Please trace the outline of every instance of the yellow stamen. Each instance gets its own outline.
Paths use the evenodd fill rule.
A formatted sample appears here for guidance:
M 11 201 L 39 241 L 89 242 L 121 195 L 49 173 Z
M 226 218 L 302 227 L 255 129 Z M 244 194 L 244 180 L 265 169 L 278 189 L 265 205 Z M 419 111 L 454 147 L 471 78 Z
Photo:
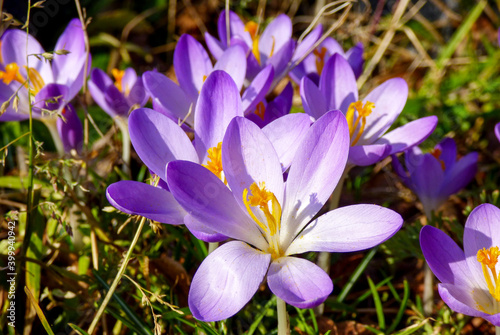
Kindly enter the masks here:
M 213 173 L 227 185 L 227 181 L 223 175 L 222 161 L 221 154 L 221 147 L 222 143 L 220 141 L 217 146 L 218 147 L 212 147 L 207 150 L 208 154 L 208 159 L 207 163 L 203 165 L 205 167 Z
M 263 102 L 259 102 L 256 107 L 255 114 L 258 115 L 264 122 L 265 110 L 266 108 Z
M 255 38 L 257 35 L 258 28 L 258 24 L 257 23 L 253 21 L 246 22 L 244 30 L 248 32 L 249 32 L 250 35 L 252 39 L 256 39 Z
M 272 57 L 273 56 L 275 47 L 275 43 L 276 41 L 274 36 L 271 36 L 273 41 L 272 44 L 271 51 L 269 55 L 269 57 Z
M 351 140 L 351 146 L 355 145 L 361 137 L 364 131 L 366 124 L 366 117 L 370 115 L 375 107 L 374 103 L 367 101 L 363 107 L 362 101 L 357 101 L 352 103 L 351 103 L 346 114 L 346 118 L 348 123 L 350 136 Z M 356 137 L 353 139 L 354 134 L 360 122 L 361 120 L 361 126 L 358 132 Z M 359 112 L 355 121 L 354 118 L 355 111 Z
M 125 93 L 123 94 L 128 95 L 129 91 L 129 89 L 130 88 L 126 87 L 124 92 L 123 87 L 123 78 L 125 74 L 125 72 L 124 70 L 120 70 L 116 68 L 113 68 L 111 72 L 114 78 L 115 78 L 115 82 L 114 84 L 120 92 Z
M 316 48 L 313 52 L 316 57 L 316 65 L 318 74 L 321 75 L 325 62 L 325 58 L 327 50 L 325 47 L 322 47 L 320 51 L 319 52 Z
M 0 79 L 2 79 L 5 84 L 9 85 L 13 80 L 17 81 L 21 83 L 24 83 L 24 79 L 21 75 L 19 71 L 19 66 L 15 63 L 10 63 L 5 66 L 5 71 L 0 71 Z
M 32 86 L 32 93 L 36 95 L 45 85 L 43 78 L 41 76 L 38 71 L 34 68 L 29 68 L 29 73 L 30 83 Z
M 1 50 L 2 41 L 0 39 L 0 63 L 3 63 L 3 59 L 2 55 Z
M 500 251 L 498 247 L 492 247 L 487 250 L 484 248 L 477 252 L 477 261 L 482 264 L 482 269 L 485 280 L 490 294 L 496 301 L 500 301 L 500 279 L 497 274 L 495 267 L 498 261 L 498 257 L 500 256 Z

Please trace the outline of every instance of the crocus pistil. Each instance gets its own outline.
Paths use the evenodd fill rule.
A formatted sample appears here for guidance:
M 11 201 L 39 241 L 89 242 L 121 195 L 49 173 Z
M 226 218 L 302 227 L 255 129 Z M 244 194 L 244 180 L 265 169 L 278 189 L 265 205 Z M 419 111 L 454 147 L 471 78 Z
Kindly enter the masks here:
M 250 196 L 248 193 L 249 189 L 245 188 L 242 195 L 245 206 L 249 214 L 262 231 L 264 237 L 267 241 L 269 245 L 268 250 L 264 250 L 270 254 L 271 254 L 272 259 L 277 259 L 285 255 L 281 249 L 279 243 L 279 231 L 281 227 L 281 217 L 282 211 L 281 206 L 274 194 L 265 188 L 265 183 L 261 182 L 258 186 L 255 182 L 250 185 Z M 260 209 L 265 216 L 267 223 L 267 225 L 258 219 L 251 207 Z
M 227 182 L 225 178 L 223 173 L 222 160 L 221 150 L 222 142 L 219 142 L 217 146 L 215 147 L 210 148 L 207 150 L 208 154 L 208 160 L 206 164 L 202 165 L 213 173 L 227 185 Z
M 484 248 L 479 250 L 477 253 L 477 262 L 481 263 L 484 277 L 486 281 L 489 292 L 494 299 L 498 302 L 500 301 L 500 279 L 497 274 L 495 267 L 498 261 L 498 257 L 500 254 L 499 248 L 495 246 L 488 249 Z M 481 306 L 479 306 L 480 310 L 489 313 Z M 490 272 L 487 271 L 489 267 Z
M 351 141 L 351 146 L 354 146 L 358 141 L 362 135 L 365 128 L 366 122 L 366 117 L 370 115 L 375 107 L 375 103 L 367 101 L 363 106 L 363 101 L 357 101 L 352 103 L 351 103 L 346 114 L 346 118 L 348 122 Z M 358 132 L 355 138 L 353 139 L 354 134 L 358 126 L 361 120 L 361 127 Z M 358 113 L 358 117 L 354 121 L 354 115 L 355 109 Z
M 127 84 L 124 91 L 122 84 L 123 78 L 125 74 L 125 70 L 120 70 L 116 68 L 112 69 L 112 74 L 115 79 L 115 83 L 114 84 L 116 88 L 126 96 L 128 96 L 130 89 Z
M 323 68 L 325 64 L 325 58 L 327 50 L 325 47 L 322 47 L 321 50 L 315 49 L 313 52 L 313 53 L 316 57 L 316 64 L 318 75 L 321 75 Z
M 444 161 L 440 158 L 441 156 L 442 150 L 439 149 L 439 148 L 435 148 L 430 152 L 432 156 L 433 156 L 437 159 L 440 164 L 443 171 L 445 171 L 446 167 L 446 165 Z

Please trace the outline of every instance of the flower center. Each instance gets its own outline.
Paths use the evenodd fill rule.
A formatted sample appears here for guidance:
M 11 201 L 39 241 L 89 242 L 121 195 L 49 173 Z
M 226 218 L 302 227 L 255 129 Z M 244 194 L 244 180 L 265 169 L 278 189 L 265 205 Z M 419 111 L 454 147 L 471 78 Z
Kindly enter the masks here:
M 26 86 L 27 88 L 27 83 L 25 78 L 21 75 L 19 71 L 19 67 L 17 63 L 10 63 L 5 66 L 5 71 L 0 71 L 0 79 L 8 86 L 12 81 L 16 81 Z M 35 68 L 29 68 L 29 75 L 31 86 L 30 91 L 35 95 L 40 91 L 43 86 L 45 86 L 43 79 L 39 73 Z M 26 65 L 24 69 L 27 69 Z
M 444 171 L 446 169 L 445 162 L 441 159 L 440 158 L 442 151 L 438 148 L 436 148 L 431 151 L 431 155 L 435 157 L 441 165 L 442 170 Z
M 500 279 L 495 268 L 497 263 L 500 252 L 499 248 L 495 246 L 488 249 L 480 249 L 477 253 L 477 260 L 482 266 L 483 274 L 487 284 L 490 295 L 498 302 L 500 302 Z M 481 310 L 487 313 L 483 307 L 479 306 Z
M 222 143 L 220 141 L 217 146 L 218 147 L 212 147 L 207 150 L 208 154 L 208 159 L 207 163 L 202 165 L 205 167 L 213 173 L 227 185 L 227 181 L 223 173 L 221 153 L 221 147 Z
M 316 57 L 316 65 L 318 74 L 321 75 L 325 62 L 325 58 L 327 50 L 325 47 L 322 47 L 321 50 L 315 49 L 313 52 L 313 53 Z
M 256 107 L 255 114 L 257 115 L 264 121 L 265 112 L 266 108 L 263 102 L 259 102 Z
M 127 97 L 128 96 L 130 89 L 129 90 L 128 84 L 125 88 L 125 92 L 123 89 L 123 77 L 125 76 L 125 72 L 124 70 L 120 70 L 116 68 L 113 68 L 111 72 L 114 78 L 115 78 L 115 82 L 114 84 L 120 92 L 124 93 Z
M 252 39 L 252 52 L 254 55 L 259 64 L 261 66 L 261 62 L 259 50 L 259 41 L 260 37 L 257 32 L 258 32 L 258 25 L 255 21 L 250 21 L 245 24 L 245 31 L 249 32 L 250 35 Z M 276 37 L 272 36 L 273 43 L 272 44 L 271 51 L 268 57 L 272 57 L 274 52 L 275 44 L 275 38 Z
M 374 103 L 367 101 L 364 106 L 362 101 L 357 101 L 352 103 L 351 103 L 346 114 L 346 118 L 348 123 L 350 136 L 351 140 L 351 145 L 354 146 L 358 142 L 364 131 L 366 123 L 366 117 L 370 115 L 375 107 Z M 355 137 L 354 136 L 358 127 L 361 121 L 361 126 Z M 354 121 L 354 116 L 356 110 L 358 115 Z
M 281 251 L 279 244 L 279 232 L 281 224 L 281 207 L 275 195 L 265 188 L 265 183 L 263 182 L 258 185 L 254 182 L 250 187 L 250 196 L 248 193 L 248 189 L 243 189 L 243 201 L 249 214 L 260 228 L 269 245 L 268 251 L 274 260 L 281 257 L 285 254 Z M 263 213 L 266 219 L 266 224 L 259 220 L 251 207 L 257 208 Z

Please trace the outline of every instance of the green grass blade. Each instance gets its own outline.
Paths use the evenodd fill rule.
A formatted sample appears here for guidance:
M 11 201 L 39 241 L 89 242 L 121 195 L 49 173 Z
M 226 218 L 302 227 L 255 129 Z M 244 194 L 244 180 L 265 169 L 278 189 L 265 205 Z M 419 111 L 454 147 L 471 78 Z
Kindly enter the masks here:
M 51 328 L 50 325 L 38 304 L 37 301 L 31 292 L 28 287 L 25 286 L 25 291 L 32 305 L 35 309 L 36 313 L 38 316 L 44 328 L 48 335 L 54 335 L 54 333 Z
M 380 329 L 385 329 L 385 318 L 383 310 L 383 307 L 377 289 L 374 284 L 370 277 L 367 277 L 367 278 L 373 298 L 376 310 L 377 317 Z
M 251 325 L 248 331 L 247 335 L 252 335 L 261 323 L 262 320 L 266 314 L 269 309 L 273 308 L 276 304 L 276 296 L 272 294 L 272 297 L 266 304 L 262 310 L 256 317 L 254 321 Z
M 404 314 L 404 312 L 406 308 L 410 294 L 410 288 L 407 280 L 405 280 L 404 283 L 404 290 L 403 299 L 401 300 L 401 304 L 396 316 L 390 327 L 388 328 L 387 333 L 391 333 L 394 331 L 401 320 Z
M 69 326 L 80 335 L 90 335 L 87 332 L 76 325 L 71 323 L 68 323 Z

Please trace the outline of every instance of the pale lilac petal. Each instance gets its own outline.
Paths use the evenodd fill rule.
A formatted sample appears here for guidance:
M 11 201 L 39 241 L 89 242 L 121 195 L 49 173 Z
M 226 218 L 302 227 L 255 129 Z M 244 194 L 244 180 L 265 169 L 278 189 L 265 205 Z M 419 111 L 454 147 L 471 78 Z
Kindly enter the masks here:
M 251 121 L 241 117 L 237 117 L 232 120 L 227 129 L 222 145 L 222 162 L 225 174 L 228 184 L 242 208 L 245 208 L 242 199 L 243 190 L 246 189 L 250 190 L 250 185 L 254 183 L 258 185 L 264 183 L 266 189 L 274 194 L 281 205 L 283 204 L 283 191 L 284 187 L 282 171 L 279 158 L 271 142 L 265 135 L 261 129 Z
M 340 111 L 332 111 L 327 113 L 319 119 L 311 126 L 299 147 L 290 167 L 286 185 L 286 202 L 283 209 L 282 222 L 286 222 L 286 225 L 282 225 L 281 234 L 282 245 L 288 245 L 291 241 L 323 206 L 335 188 L 346 166 L 349 144 L 349 136 L 347 123 L 345 118 Z
M 195 110 L 195 147 L 201 162 L 204 163 L 207 159 L 209 149 L 218 145 L 222 140 L 228 124 L 234 117 L 243 115 L 239 91 L 231 77 L 226 72 L 218 70 L 211 73 L 202 88 Z
M 146 89 L 153 101 L 154 107 L 159 107 L 159 111 L 170 115 L 177 119 L 184 120 L 189 110 L 191 102 L 186 96 L 183 90 L 171 80 L 162 74 L 154 71 L 148 71 L 143 74 L 143 81 Z
M 202 223 L 193 218 L 191 215 L 187 214 L 184 218 L 184 223 L 186 226 L 195 237 L 203 241 L 208 242 L 220 242 L 224 241 L 228 239 L 228 237 L 222 234 L 216 232 L 208 227 Z
M 19 71 L 25 79 L 27 75 L 26 69 L 24 67 L 26 64 L 26 55 L 40 54 L 45 52 L 41 45 L 35 38 L 30 35 L 28 37 L 28 49 L 26 49 L 26 34 L 24 31 L 16 29 L 10 29 L 5 32 L 2 37 L 1 52 L 3 64 L 17 63 L 19 67 Z M 38 59 L 34 56 L 29 56 L 29 67 L 36 69 L 43 79 L 46 84 L 54 82 L 52 70 L 50 62 Z
M 132 106 L 136 104 L 138 108 L 142 107 L 146 104 L 149 99 L 149 95 L 146 90 L 144 86 L 142 78 L 139 75 L 131 87 L 128 92 L 128 95 L 126 95 L 127 102 Z
M 242 96 L 242 107 L 244 115 L 252 113 L 256 107 L 258 103 L 262 101 L 265 97 L 268 92 L 274 77 L 274 68 L 270 65 L 264 68 L 252 81 L 248 87 L 244 92 Z
M 57 120 L 57 126 L 58 132 L 63 144 L 65 152 L 68 152 L 74 149 L 78 152 L 81 151 L 83 144 L 83 129 L 82 124 L 76 112 L 70 103 L 62 110 L 62 115 L 65 119 L 59 118 Z
M 408 86 L 404 79 L 400 78 L 394 78 L 386 81 L 373 90 L 363 99 L 363 103 L 370 102 L 374 103 L 375 107 L 373 108 L 372 112 L 366 119 L 366 126 L 359 142 L 361 144 L 370 144 L 383 135 L 392 125 L 403 109 L 406 103 L 408 95 Z
M 209 50 L 213 57 L 217 60 L 221 57 L 224 52 L 225 47 L 224 47 L 220 41 L 207 32 L 204 33 L 205 41 Z
M 350 104 L 358 100 L 358 91 L 355 77 L 353 71 L 348 63 L 343 56 L 339 54 L 335 54 L 327 60 L 321 75 L 319 88 L 325 98 L 327 110 L 337 109 L 343 111 L 341 112 L 346 113 Z
M 260 37 L 259 42 L 259 51 L 262 64 L 267 64 L 267 59 L 271 57 L 271 52 L 273 56 L 279 52 L 291 39 L 292 33 L 292 23 L 290 18 L 286 14 L 281 14 L 274 19 L 265 29 Z M 291 59 L 291 52 L 288 60 Z
M 500 141 L 500 123 L 497 123 L 495 126 L 495 134 L 498 140 Z
M 493 205 L 489 204 L 481 204 L 472 211 L 467 220 L 465 226 L 463 243 L 466 260 L 471 273 L 477 282 L 482 283 L 486 286 L 481 265 L 477 260 L 477 252 L 484 248 L 488 249 L 493 246 L 500 246 L 500 209 Z
M 220 58 L 214 67 L 214 70 L 222 70 L 228 73 L 232 78 L 237 86 L 238 90 L 241 90 L 246 74 L 246 55 L 244 50 L 240 45 L 236 45 L 228 48 Z
M 140 182 L 123 180 L 109 185 L 106 191 L 106 196 L 109 202 L 116 208 L 125 213 L 133 215 L 140 215 L 152 220 L 164 223 L 178 225 L 184 223 L 184 217 L 186 213 L 183 208 L 179 205 L 170 192 L 160 188 Z
M 267 137 L 271 142 L 277 153 L 281 164 L 282 170 L 284 172 L 288 169 L 298 149 L 300 144 L 304 138 L 309 127 L 310 127 L 311 123 L 310 117 L 302 113 L 284 115 L 283 117 L 279 118 L 265 126 L 262 130 Z
M 338 208 L 323 215 L 311 222 L 293 241 L 286 251 L 286 255 L 289 255 L 311 251 L 334 252 L 350 252 L 364 250 L 375 246 L 385 241 L 394 235 L 401 227 L 403 223 L 402 217 L 394 211 L 377 205 L 366 205 L 362 204 Z
M 273 66 L 276 76 L 274 80 L 275 83 L 281 75 L 287 69 L 295 47 L 295 42 L 291 38 L 280 50 L 275 53 L 265 62 L 262 61 L 262 64 L 271 65 Z
M 282 257 L 275 260 L 271 263 L 267 277 L 269 287 L 276 296 L 293 306 L 300 308 L 311 308 L 323 303 L 333 290 L 333 285 L 332 281 L 326 273 L 319 267 L 313 263 L 304 259 L 293 257 Z
M 189 138 L 180 127 L 166 116 L 148 108 L 141 108 L 133 111 L 129 118 L 129 129 L 131 141 L 137 153 L 146 166 L 163 180 L 166 180 L 165 173 L 166 164 L 171 161 L 180 159 L 198 162 L 198 157 Z
M 230 189 L 213 173 L 201 165 L 187 161 L 172 161 L 167 166 L 167 182 L 170 190 L 179 203 L 195 220 L 204 225 L 211 230 L 235 239 L 247 242 L 262 250 L 267 250 L 268 245 L 261 233 L 257 225 L 251 218 L 239 205 L 236 201 Z
M 356 78 L 360 76 L 363 71 L 364 60 L 363 57 L 364 48 L 362 43 L 360 42 L 346 52 L 346 57 L 348 62 L 353 70 L 354 73 Z
M 321 44 L 317 51 L 321 51 L 324 46 L 327 50 L 327 51 L 326 55 L 331 57 L 335 54 L 340 54 L 343 58 L 347 58 L 343 49 L 341 45 L 334 39 L 330 37 L 327 37 Z M 325 58 L 325 62 L 330 58 L 328 57 L 329 58 Z
M 68 55 L 60 55 L 54 54 L 54 58 L 52 62 L 52 66 L 55 82 L 69 87 L 69 99 L 72 99 L 78 92 L 83 85 L 83 76 L 85 65 L 86 52 L 85 50 L 84 33 L 79 19 L 76 18 L 71 20 L 63 33 L 62 33 L 57 42 L 54 50 L 59 50 L 64 49 L 70 52 Z
M 390 154 L 393 154 L 404 151 L 424 141 L 434 130 L 437 124 L 438 120 L 436 116 L 429 116 L 410 122 L 403 126 L 397 128 L 386 134 L 375 142 L 374 144 L 389 144 L 391 148 Z
M 121 80 L 122 87 L 124 92 L 131 89 L 134 85 L 138 78 L 136 71 L 132 68 L 128 68 L 124 70 L 124 74 Z
M 176 75 L 180 85 L 184 90 L 191 100 L 196 100 L 198 93 L 203 85 L 204 76 L 208 76 L 212 69 L 212 63 L 207 53 L 201 44 L 193 37 L 187 34 L 183 34 L 180 38 L 174 52 L 174 67 Z
M 444 283 L 438 285 L 438 290 L 440 295 L 442 299 L 450 308 L 456 312 L 471 316 L 486 318 L 492 317 L 490 315 L 480 311 L 475 308 L 479 303 L 475 293 L 476 293 L 476 290 L 472 291 L 467 287 L 463 287 L 450 284 L 442 284 Z M 488 301 L 483 301 L 483 307 L 486 307 L 486 303 L 493 305 L 492 299 L 488 299 Z M 500 322 L 496 324 L 500 325 Z
M 389 155 L 391 151 L 391 146 L 387 144 L 374 144 L 372 145 L 356 145 L 351 147 L 349 153 L 349 163 L 354 165 L 361 166 L 368 166 L 380 161 Z
M 300 93 L 304 110 L 306 113 L 316 119 L 318 119 L 327 112 L 326 102 L 323 94 L 316 85 L 307 77 L 303 77 L 301 82 L 300 89 Z
M 292 62 L 296 62 L 312 47 L 321 36 L 323 29 L 321 28 L 323 28 L 321 24 L 319 24 L 316 28 L 309 33 L 302 41 L 302 42 L 298 44 L 293 54 L 292 58 Z
M 188 298 L 190 311 L 196 319 L 207 322 L 223 320 L 234 315 L 246 305 L 257 291 L 268 269 L 271 258 L 270 254 L 263 253 L 240 241 L 232 241 L 221 246 L 207 256 L 198 269 L 192 280 Z
M 479 286 L 473 282 L 474 278 L 471 277 L 469 268 L 466 262 L 464 251 L 446 234 L 440 230 L 431 226 L 425 226 L 421 229 L 420 236 L 420 243 L 423 254 L 429 266 L 436 277 L 443 283 L 447 283 L 459 286 L 469 287 L 470 289 Z

